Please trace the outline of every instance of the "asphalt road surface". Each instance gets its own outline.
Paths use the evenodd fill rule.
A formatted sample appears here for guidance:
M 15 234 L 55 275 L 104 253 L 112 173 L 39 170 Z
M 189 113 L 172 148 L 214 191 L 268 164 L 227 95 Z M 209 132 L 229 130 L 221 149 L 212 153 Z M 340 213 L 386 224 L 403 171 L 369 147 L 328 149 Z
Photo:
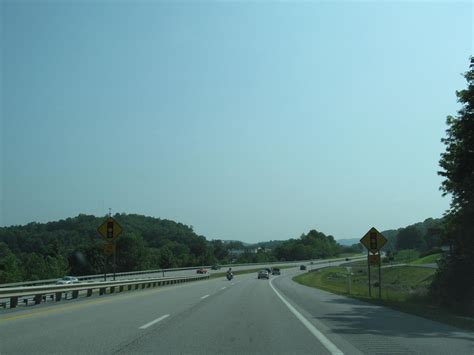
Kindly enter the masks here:
M 239 275 L 230 282 L 222 278 L 113 295 L 68 301 L 0 312 L 0 354 L 137 354 L 141 353 L 180 354 L 405 354 L 474 354 L 474 334 L 450 326 L 329 293 L 294 283 L 290 278 L 302 272 L 295 268 L 282 270 L 282 275 L 271 277 L 270 281 L 257 279 L 255 274 Z

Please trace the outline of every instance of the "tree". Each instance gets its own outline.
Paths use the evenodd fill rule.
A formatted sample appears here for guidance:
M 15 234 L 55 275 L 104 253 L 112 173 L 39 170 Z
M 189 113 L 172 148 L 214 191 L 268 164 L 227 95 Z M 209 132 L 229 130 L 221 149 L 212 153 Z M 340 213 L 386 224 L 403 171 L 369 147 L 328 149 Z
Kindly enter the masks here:
M 397 234 L 396 239 L 396 247 L 398 250 L 407 249 L 416 249 L 418 250 L 422 248 L 424 243 L 422 234 L 415 226 L 410 226 L 403 229 Z
M 10 250 L 6 244 L 0 241 L 0 283 L 5 283 L 16 282 L 21 281 L 22 277 L 22 272 L 19 266 L 18 261 L 14 254 Z
M 117 269 L 118 272 L 135 271 L 144 270 L 151 267 L 149 252 L 143 239 L 140 235 L 131 233 L 133 234 L 126 234 L 117 239 L 117 253 L 116 257 Z
M 164 269 L 172 268 L 176 265 L 175 264 L 174 256 L 171 250 L 168 246 L 164 246 L 164 247 L 160 249 L 160 258 L 159 256 L 160 263 L 160 267 Z
M 439 175 L 444 178 L 440 187 L 444 196 L 449 194 L 452 198 L 450 208 L 446 214 L 446 229 L 442 239 L 451 246 L 451 252 L 441 265 L 437 273 L 431 289 L 433 294 L 439 302 L 449 305 L 461 304 L 466 305 L 474 299 L 474 148 L 474 57 L 471 57 L 469 71 L 464 74 L 467 84 L 467 89 L 455 92 L 458 100 L 462 105 L 457 116 L 447 116 L 447 124 L 446 137 L 441 140 L 446 146 L 446 151 L 441 154 Z

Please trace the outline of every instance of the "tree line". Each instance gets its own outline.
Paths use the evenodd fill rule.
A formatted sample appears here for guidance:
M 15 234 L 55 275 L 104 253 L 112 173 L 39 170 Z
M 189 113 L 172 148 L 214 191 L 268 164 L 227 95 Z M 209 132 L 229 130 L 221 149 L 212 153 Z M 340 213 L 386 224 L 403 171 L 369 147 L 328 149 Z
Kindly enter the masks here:
M 342 252 L 358 250 L 358 245 L 354 249 L 338 245 L 333 237 L 313 230 L 297 239 L 291 239 L 287 241 L 273 241 L 248 245 L 238 241 L 207 240 L 204 236 L 197 235 L 190 226 L 169 220 L 133 214 L 115 214 L 114 217 L 123 228 L 123 232 L 117 240 L 116 271 L 120 272 L 153 269 L 236 263 L 250 263 L 297 260 L 330 257 Z M 70 274 L 75 276 L 98 274 L 111 270 L 111 260 L 104 255 L 104 242 L 98 234 L 97 228 L 106 218 L 81 214 L 75 217 L 49 223 L 30 223 L 26 225 L 0 228 L 0 283 L 56 278 Z

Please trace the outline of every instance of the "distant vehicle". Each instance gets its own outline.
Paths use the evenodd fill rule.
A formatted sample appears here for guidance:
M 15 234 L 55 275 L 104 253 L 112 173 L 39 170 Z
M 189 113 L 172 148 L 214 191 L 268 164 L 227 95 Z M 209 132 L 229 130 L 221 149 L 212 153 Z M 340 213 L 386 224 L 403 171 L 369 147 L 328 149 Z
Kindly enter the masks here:
M 306 266 L 304 265 L 300 265 L 300 270 L 306 270 Z
M 261 278 L 269 279 L 269 271 L 268 273 L 267 269 L 265 269 L 258 272 L 258 279 L 263 279 Z
M 213 270 L 218 270 L 222 268 L 218 265 L 214 265 L 210 268 Z
M 204 268 L 201 268 L 197 270 L 196 273 L 201 274 L 205 274 L 209 271 L 208 270 Z
M 350 261 L 350 258 L 347 258 L 346 256 L 345 261 Z
M 264 271 L 265 269 L 268 273 L 269 274 L 273 273 L 272 272 L 272 269 L 270 268 L 265 268 Z
M 278 268 L 273 268 L 272 271 L 272 275 L 280 275 L 280 269 Z
M 309 263 L 312 265 L 315 263 L 312 261 Z
M 69 284 L 79 283 L 79 279 L 75 277 L 71 276 L 65 276 L 62 278 L 57 280 L 56 283 L 56 284 L 60 285 L 64 285 Z
M 233 279 L 233 273 L 231 272 L 227 272 L 226 277 L 228 281 L 229 279 L 229 281 Z

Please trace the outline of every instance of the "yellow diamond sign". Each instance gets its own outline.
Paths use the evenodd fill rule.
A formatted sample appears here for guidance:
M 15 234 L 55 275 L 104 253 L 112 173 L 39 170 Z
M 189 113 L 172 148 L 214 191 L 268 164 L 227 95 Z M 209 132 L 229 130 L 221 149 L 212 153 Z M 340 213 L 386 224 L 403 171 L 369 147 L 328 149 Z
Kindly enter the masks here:
M 120 235 L 122 231 L 122 227 L 111 217 L 110 217 L 98 228 L 98 232 L 106 241 L 110 242 L 114 240 Z
M 364 235 L 364 236 L 360 241 L 370 252 L 375 253 L 381 249 L 387 242 L 387 239 L 379 232 L 373 227 Z

